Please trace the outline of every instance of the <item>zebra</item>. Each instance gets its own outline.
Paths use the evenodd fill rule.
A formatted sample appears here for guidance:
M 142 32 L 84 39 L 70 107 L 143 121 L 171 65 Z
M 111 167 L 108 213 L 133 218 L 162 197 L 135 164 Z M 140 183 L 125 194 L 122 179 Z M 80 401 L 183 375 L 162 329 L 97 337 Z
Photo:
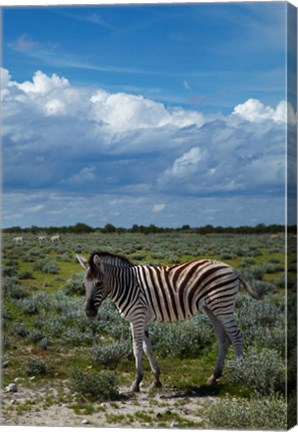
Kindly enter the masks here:
M 214 384 L 222 374 L 226 353 L 231 342 L 234 348 L 236 359 L 242 359 L 242 335 L 233 316 L 234 305 L 240 282 L 253 298 L 258 300 L 261 298 L 237 272 L 234 268 L 225 263 L 209 259 L 201 259 L 169 266 L 133 265 L 127 258 L 107 252 L 101 251 L 92 253 L 88 260 L 81 256 L 77 255 L 78 262 L 86 269 L 83 281 L 86 292 L 86 300 L 85 313 L 88 318 L 95 319 L 100 305 L 105 298 L 109 298 L 116 306 L 123 318 L 130 322 L 136 370 L 136 377 L 130 389 L 135 392 L 140 391 L 140 384 L 143 378 L 142 359 L 143 351 L 147 355 L 154 378 L 150 388 L 161 387 L 159 367 L 153 352 L 147 329 L 147 323 L 153 321 L 164 323 L 182 321 L 190 318 L 200 310 L 205 312 L 212 324 L 218 343 L 218 357 L 213 373 L 208 380 L 208 384 Z

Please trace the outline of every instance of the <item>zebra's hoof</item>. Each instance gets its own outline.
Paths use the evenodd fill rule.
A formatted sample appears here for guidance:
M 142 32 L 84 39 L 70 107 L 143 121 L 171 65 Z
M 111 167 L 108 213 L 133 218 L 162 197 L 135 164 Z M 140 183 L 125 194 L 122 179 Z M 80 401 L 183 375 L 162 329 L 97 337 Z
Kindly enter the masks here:
M 211 375 L 207 381 L 207 385 L 212 385 L 217 383 L 217 377 L 216 379 L 214 375 Z
M 149 386 L 149 390 L 161 388 L 162 387 L 162 383 L 159 381 L 155 381 Z
M 139 384 L 135 383 L 133 383 L 130 388 L 130 391 L 133 392 L 140 392 L 140 389 Z

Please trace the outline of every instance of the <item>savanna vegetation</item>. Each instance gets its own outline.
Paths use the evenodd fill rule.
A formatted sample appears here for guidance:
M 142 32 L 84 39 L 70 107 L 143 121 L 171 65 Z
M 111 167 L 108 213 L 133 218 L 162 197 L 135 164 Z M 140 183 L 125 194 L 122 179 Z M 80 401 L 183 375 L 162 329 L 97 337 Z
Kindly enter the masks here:
M 3 388 L 16 381 L 23 387 L 40 389 L 46 386 L 56 389 L 56 396 L 43 400 L 40 410 L 55 403 L 65 404 L 70 408 L 89 417 L 98 409 L 104 420 L 95 426 L 121 425 L 126 426 L 223 428 L 250 429 L 286 429 L 288 414 L 286 397 L 285 280 L 285 240 L 283 232 L 273 236 L 269 234 L 214 233 L 202 234 L 184 227 L 181 231 L 152 233 L 132 232 L 65 232 L 61 237 L 61 241 L 54 244 L 47 240 L 37 242 L 36 233 L 44 236 L 44 232 L 22 232 L 23 242 L 15 243 L 12 238 L 20 232 L 4 232 L 2 239 L 2 348 Z M 205 383 L 212 372 L 217 352 L 216 338 L 207 317 L 201 313 L 186 322 L 175 324 L 150 324 L 149 332 L 162 373 L 163 389 L 159 390 L 159 416 L 152 408 L 144 412 L 141 407 L 132 413 L 125 409 L 135 397 L 128 392 L 134 373 L 134 369 L 129 324 L 123 320 L 108 299 L 100 308 L 97 320 L 91 321 L 84 316 L 84 292 L 82 282 L 83 272 L 74 254 L 90 255 L 93 250 L 104 250 L 126 256 L 134 263 L 151 264 L 170 264 L 206 257 L 221 260 L 237 268 L 256 290 L 265 292 L 264 300 L 257 302 L 241 291 L 237 298 L 235 315 L 244 336 L 244 361 L 239 364 L 234 360 L 233 349 L 229 350 L 223 378 L 215 386 L 207 387 Z M 8 399 L 3 406 L 4 419 L 22 424 L 22 417 L 28 411 L 35 409 L 34 404 L 13 404 Z M 291 304 L 291 292 L 295 292 L 296 255 L 288 256 L 288 304 Z M 149 366 L 144 358 L 145 374 L 142 391 L 147 401 L 156 397 L 156 392 L 146 390 L 151 381 Z M 187 403 L 198 403 L 198 409 L 187 415 Z M 212 396 L 212 400 L 199 410 L 199 402 L 206 396 Z M 295 392 L 295 387 L 288 383 L 288 390 Z M 170 399 L 176 402 L 169 407 L 166 402 Z M 106 403 L 110 404 L 112 411 L 106 411 Z M 288 373 L 289 380 L 295 380 L 294 376 Z

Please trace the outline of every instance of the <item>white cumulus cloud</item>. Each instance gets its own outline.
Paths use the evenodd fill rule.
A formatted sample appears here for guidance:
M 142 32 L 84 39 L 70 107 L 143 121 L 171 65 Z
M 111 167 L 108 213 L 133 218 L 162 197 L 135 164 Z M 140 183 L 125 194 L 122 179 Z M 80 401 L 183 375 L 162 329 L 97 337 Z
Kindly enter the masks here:
M 234 109 L 233 114 L 242 118 L 250 122 L 262 122 L 270 120 L 277 123 L 285 123 L 287 120 L 287 116 L 289 112 L 289 121 L 293 123 L 295 116 L 293 109 L 286 101 L 281 101 L 274 109 L 273 107 L 264 105 L 261 101 L 254 99 L 248 99 L 245 103 L 237 105 Z
M 282 194 L 284 189 L 285 157 L 285 133 L 287 114 L 295 121 L 296 113 L 284 100 L 272 107 L 255 98 L 239 103 L 228 116 L 218 113 L 205 114 L 181 107 L 170 107 L 141 95 L 108 92 L 104 89 L 72 85 L 67 79 L 54 74 L 50 76 L 36 71 L 31 81 L 15 82 L 7 69 L 1 69 L 2 89 L 2 128 L 4 185 L 16 192 L 25 190 L 42 190 L 60 193 L 65 190 L 83 195 L 88 185 L 88 194 L 110 194 L 105 206 L 120 214 L 125 210 L 128 195 L 132 197 L 130 202 L 137 206 L 137 201 L 147 197 L 148 203 L 145 212 L 155 221 L 159 217 L 175 217 L 175 210 L 171 214 L 169 196 L 177 197 L 188 194 L 194 197 L 230 193 Z M 40 208 L 40 201 L 36 199 L 28 206 L 27 215 L 36 215 L 35 224 L 39 216 L 45 213 L 46 208 Z M 132 211 L 131 222 L 138 223 L 133 217 L 136 213 Z M 16 209 L 17 205 L 10 202 L 10 208 Z M 102 208 L 102 218 L 106 214 Z
M 30 207 L 26 207 L 24 210 L 25 213 L 35 213 L 40 212 L 44 209 L 44 205 L 42 204 L 37 204 L 37 205 Z
M 166 208 L 166 204 L 160 203 L 158 204 L 154 204 L 152 208 L 152 212 L 157 213 L 161 212 L 162 211 Z
M 8 70 L 4 68 L 1 67 L 1 89 L 2 89 L 7 86 L 11 79 L 11 76 Z
M 193 147 L 175 160 L 171 167 L 167 168 L 160 178 L 160 182 L 166 182 L 170 181 L 174 179 L 180 179 L 186 177 L 190 177 L 193 173 L 199 169 L 199 164 L 204 156 L 202 151 L 200 147 Z
M 75 185 L 76 184 L 82 184 L 90 182 L 95 181 L 96 177 L 96 168 L 97 167 L 94 166 L 90 167 L 86 167 L 80 170 L 77 174 L 73 175 L 66 179 L 62 179 L 61 182 L 63 184 Z
M 61 78 L 55 74 L 49 77 L 41 71 L 37 71 L 33 77 L 32 82 L 27 81 L 21 84 L 15 83 L 15 85 L 26 93 L 46 94 L 47 93 L 54 89 L 62 89 L 69 86 L 68 80 L 62 77 Z
M 194 124 L 200 126 L 205 122 L 204 116 L 198 112 L 176 108 L 168 109 L 161 103 L 139 96 L 123 93 L 119 93 L 111 94 L 102 89 L 97 91 L 90 99 L 94 105 L 93 110 L 93 114 L 96 120 L 103 123 L 108 126 L 110 131 L 114 132 L 121 133 L 133 130 L 153 128 L 161 128 L 167 126 L 185 127 Z
M 62 100 L 56 99 L 50 99 L 45 105 L 44 110 L 46 115 L 49 116 L 55 115 L 64 114 L 66 113 L 66 109 L 65 105 Z

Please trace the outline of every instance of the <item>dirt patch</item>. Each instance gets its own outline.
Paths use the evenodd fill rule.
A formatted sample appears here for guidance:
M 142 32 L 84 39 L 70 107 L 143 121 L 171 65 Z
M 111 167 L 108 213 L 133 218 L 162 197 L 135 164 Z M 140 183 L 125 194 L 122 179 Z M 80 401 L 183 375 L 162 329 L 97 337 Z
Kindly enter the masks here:
M 14 393 L 3 391 L 2 398 L 1 424 L 10 425 L 44 426 L 101 427 L 180 427 L 191 427 L 202 428 L 207 426 L 206 409 L 217 400 L 215 395 L 207 395 L 204 390 L 197 389 L 189 394 L 184 394 L 174 389 L 166 388 L 154 393 L 142 389 L 141 393 L 133 394 L 129 393 L 128 387 L 120 387 L 121 400 L 114 402 L 91 402 L 71 392 L 67 388 L 50 386 L 39 387 L 35 385 L 28 387 L 18 382 L 18 391 Z

